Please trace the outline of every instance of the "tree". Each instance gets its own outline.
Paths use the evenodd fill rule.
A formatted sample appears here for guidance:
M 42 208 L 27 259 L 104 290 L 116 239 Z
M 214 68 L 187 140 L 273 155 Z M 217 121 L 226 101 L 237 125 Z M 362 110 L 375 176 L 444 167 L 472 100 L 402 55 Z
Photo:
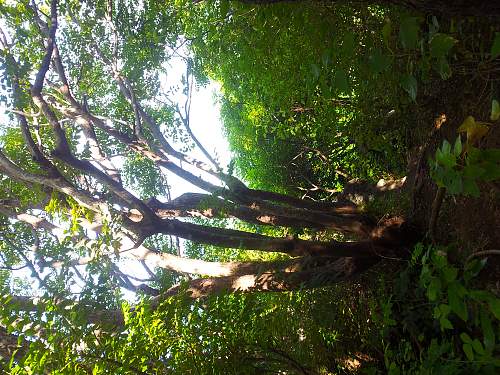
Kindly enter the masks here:
M 163 70 L 168 51 L 176 51 L 182 41 L 172 7 L 145 1 L 144 8 L 135 12 L 129 3 L 53 2 L 49 4 L 21 3 L 16 6 L 1 5 L 6 27 L 1 32 L 3 101 L 10 109 L 9 125 L 1 132 L 2 146 L 0 150 L 2 235 L 5 264 L 24 264 L 59 304 L 71 303 L 65 283 L 80 276 L 75 266 L 103 261 L 114 282 L 125 288 L 150 295 L 152 308 L 183 290 L 192 300 L 219 293 L 259 291 L 285 291 L 323 286 L 354 277 L 378 262 L 382 256 L 401 254 L 412 242 L 403 219 L 392 219 L 377 223 L 341 194 L 333 203 L 320 203 L 270 191 L 251 189 L 236 177 L 226 173 L 211 157 L 212 166 L 176 149 L 166 134 L 181 138 L 187 136 L 172 118 L 177 107 L 162 103 L 159 75 Z M 155 243 L 161 235 L 213 246 L 286 254 L 281 260 L 251 262 L 212 262 L 184 257 L 155 248 Z M 259 226 L 333 231 L 353 241 L 318 241 L 289 236 L 269 235 L 201 223 L 197 218 L 209 220 L 228 218 Z M 128 258 L 140 262 L 146 261 L 175 275 L 178 282 L 183 274 L 188 276 L 183 283 L 157 289 L 145 284 L 136 285 L 117 264 L 117 258 Z M 89 324 L 101 323 L 124 324 L 122 310 L 77 301 Z M 182 178 L 204 193 L 187 193 L 168 201 L 167 172 Z M 4 302 L 27 312 L 41 307 L 26 296 L 12 296 Z M 377 194 L 380 189 L 353 181 L 346 191 Z M 100 286 L 98 281 L 87 285 L 88 293 Z M 46 269 L 58 275 L 54 280 L 44 275 Z M 6 342 L 14 339 L 2 332 L 1 337 Z M 187 123 L 187 134 L 194 138 Z M 199 147 L 204 142 L 192 139 Z M 131 188 L 138 181 L 136 192 Z
M 433 14 L 441 14 L 445 16 L 484 16 L 499 15 L 500 9 L 499 5 L 492 2 L 481 0 L 482 1 L 466 0 L 451 2 L 444 0 L 437 1 L 427 0 L 368 0 L 361 2 L 368 5 L 372 4 L 375 5 L 390 6 L 392 5 L 402 7 L 412 11 L 416 11 Z M 295 0 L 240 0 L 245 3 L 262 5 L 293 1 Z M 325 0 L 318 0 L 322 3 L 335 5 L 349 3 L 351 1 Z

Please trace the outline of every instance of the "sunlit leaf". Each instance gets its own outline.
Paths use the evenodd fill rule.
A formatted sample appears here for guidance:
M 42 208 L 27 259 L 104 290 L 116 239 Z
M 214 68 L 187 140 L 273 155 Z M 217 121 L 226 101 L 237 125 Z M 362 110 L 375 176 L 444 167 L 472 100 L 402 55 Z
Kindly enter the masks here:
M 469 145 L 473 145 L 487 134 L 489 127 L 486 123 L 480 122 L 475 121 L 474 117 L 468 116 L 457 130 L 459 132 L 465 132 L 467 135 L 467 142 Z

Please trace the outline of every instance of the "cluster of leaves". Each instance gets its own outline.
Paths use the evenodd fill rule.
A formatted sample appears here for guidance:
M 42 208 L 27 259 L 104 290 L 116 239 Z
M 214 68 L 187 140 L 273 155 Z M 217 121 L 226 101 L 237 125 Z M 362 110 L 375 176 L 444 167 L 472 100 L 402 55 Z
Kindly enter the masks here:
M 355 352 L 372 349 L 366 342 L 366 337 L 377 334 L 375 329 L 366 323 L 369 319 L 368 300 L 373 297 L 353 288 L 340 285 L 332 289 L 284 294 L 264 294 L 219 296 L 195 303 L 181 295 L 164 302 L 161 307 L 153 311 L 147 303 L 136 306 L 132 312 L 126 302 L 122 307 L 125 317 L 125 325 L 121 331 L 85 324 L 88 318 L 86 310 L 46 298 L 40 299 L 32 312 L 23 314 L 17 311 L 15 304 L 8 304 L 8 296 L 1 301 L 10 307 L 2 312 L 3 322 L 9 325 L 9 333 L 18 336 L 20 344 L 28 342 L 29 349 L 10 363 L 10 372 L 16 374 L 25 371 L 67 374 L 85 374 L 90 372 L 97 374 L 133 374 L 138 373 L 159 374 L 167 371 L 172 374 L 199 373 L 249 374 L 285 371 L 292 373 L 324 373 L 340 371 L 346 367 L 345 359 L 350 358 Z M 88 305 L 97 306 L 92 301 L 87 300 Z
M 352 6 L 331 8 L 313 4 L 284 4 L 255 7 L 238 3 L 217 2 L 199 4 L 185 17 L 186 33 L 193 38 L 191 46 L 200 75 L 206 75 L 222 83 L 222 115 L 238 172 L 254 185 L 263 188 L 279 190 L 295 185 L 308 186 L 307 180 L 333 188 L 339 188 L 345 180 L 339 173 L 372 179 L 386 168 L 376 163 L 383 160 L 392 167 L 396 167 L 393 146 L 380 139 L 376 148 L 371 140 L 375 137 L 365 136 L 366 130 L 374 123 L 363 124 L 356 107 L 358 86 L 368 81 L 361 74 L 365 45 L 372 46 L 380 42 L 381 36 L 367 33 L 366 29 L 380 28 L 383 20 L 382 12 Z M 399 138 L 397 128 L 384 135 L 388 139 Z M 351 21 L 363 19 L 362 24 Z
M 476 122 L 472 116 L 469 116 L 459 128 L 458 131 L 467 133 L 467 142 L 464 147 L 460 135 L 456 140 L 453 146 L 446 140 L 444 140 L 442 146 L 436 150 L 435 159 L 429 161 L 431 176 L 438 186 L 446 189 L 448 193 L 454 195 L 463 194 L 478 197 L 481 193 L 477 182 L 486 181 L 492 181 L 500 178 L 500 149 L 482 149 L 474 147 L 473 144 L 482 138 L 488 131 L 488 126 L 480 122 Z
M 417 98 L 427 96 L 434 82 L 449 79 L 455 70 L 465 74 L 479 61 L 487 71 L 499 55 L 500 33 L 480 29 L 483 39 L 479 46 L 466 35 L 481 26 L 473 19 L 425 18 L 387 7 L 343 6 L 326 6 L 322 4 L 277 4 L 257 7 L 247 4 L 212 1 L 185 7 L 180 13 L 186 35 L 192 39 L 190 46 L 194 53 L 194 68 L 198 77 L 209 77 L 222 83 L 222 117 L 235 159 L 236 170 L 254 186 L 282 191 L 294 186 L 310 188 L 311 184 L 338 190 L 345 181 L 339 171 L 352 177 L 373 178 L 386 174 L 401 174 L 405 167 L 410 133 L 414 131 L 411 125 Z
M 462 269 L 450 263 L 447 258 L 447 249 L 430 247 L 419 244 L 414 249 L 409 267 L 401 273 L 395 284 L 393 297 L 386 303 L 382 304 L 381 312 L 378 316 L 384 339 L 385 367 L 390 374 L 411 373 L 436 373 L 445 374 L 468 373 L 496 373 L 500 364 L 498 360 L 500 331 L 500 299 L 490 292 L 482 289 L 478 289 L 474 280 L 485 264 L 487 260 L 472 260 Z

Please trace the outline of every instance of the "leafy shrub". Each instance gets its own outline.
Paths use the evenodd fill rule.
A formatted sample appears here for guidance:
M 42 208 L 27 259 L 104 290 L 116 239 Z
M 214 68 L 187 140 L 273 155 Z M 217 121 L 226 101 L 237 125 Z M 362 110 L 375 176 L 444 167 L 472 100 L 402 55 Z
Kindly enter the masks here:
M 382 303 L 378 318 L 384 340 L 385 366 L 389 374 L 418 374 L 497 373 L 500 366 L 498 358 L 500 351 L 499 339 L 500 335 L 500 300 L 492 292 L 475 288 L 474 280 L 485 264 L 487 260 L 472 260 L 462 269 L 448 262 L 446 248 L 426 247 L 419 243 L 415 248 L 408 268 L 403 271 L 395 282 L 393 296 L 386 302 Z

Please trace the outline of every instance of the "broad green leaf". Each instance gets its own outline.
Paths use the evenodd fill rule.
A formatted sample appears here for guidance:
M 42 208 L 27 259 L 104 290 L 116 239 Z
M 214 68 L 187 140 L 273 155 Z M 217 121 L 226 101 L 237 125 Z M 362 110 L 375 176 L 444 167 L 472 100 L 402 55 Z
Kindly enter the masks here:
M 483 331 L 484 338 L 483 342 L 485 347 L 488 351 L 493 349 L 495 345 L 495 334 L 493 330 L 492 323 L 489 314 L 483 309 L 481 309 L 480 314 L 480 322 L 482 333 Z
M 458 269 L 454 267 L 447 267 L 443 269 L 443 275 L 446 281 L 446 282 L 450 283 L 455 280 L 458 274 Z
M 463 181 L 463 191 L 465 195 L 469 195 L 476 198 L 480 196 L 480 190 L 476 182 L 472 179 L 468 178 L 464 178 Z
M 483 354 L 485 353 L 483 345 L 481 343 L 478 339 L 474 339 L 472 342 L 472 346 L 473 348 L 476 352 L 477 353 L 481 355 L 485 355 Z
M 476 179 L 481 176 L 485 173 L 485 170 L 476 164 L 469 164 L 464 167 L 463 172 L 464 177 L 466 177 L 472 179 Z
M 383 53 L 380 49 L 375 49 L 377 50 L 374 50 L 369 59 L 369 65 L 371 70 L 373 74 L 377 74 L 381 73 L 385 71 L 390 68 L 391 62 L 391 57 L 388 55 Z
M 463 298 L 464 297 L 459 286 L 458 282 L 453 282 L 448 287 L 448 301 L 452 311 L 458 315 L 463 321 L 467 321 L 468 317 L 467 307 L 465 302 Z
M 389 44 L 392 31 L 392 24 L 390 20 L 391 19 L 387 19 L 382 29 L 382 36 L 385 43 L 388 48 L 389 48 Z
M 500 148 L 496 148 L 492 149 L 488 149 L 482 150 L 480 152 L 479 158 L 485 161 L 486 161 L 494 163 L 500 163 Z
M 453 151 L 454 155 L 458 157 L 461 154 L 462 150 L 462 145 L 461 138 L 462 137 L 458 136 L 455 142 Z
M 427 295 L 430 301 L 434 301 L 437 300 L 438 296 L 441 292 L 441 282 L 438 278 L 434 277 L 427 288 Z
M 446 316 L 450 313 L 451 309 L 449 305 L 445 304 L 440 304 L 439 306 L 439 310 L 440 310 L 442 315 L 445 316 Z
M 439 319 L 441 330 L 449 329 L 453 329 L 453 325 L 452 324 L 449 320 L 449 319 L 443 317 Z
M 413 101 L 416 101 L 417 93 L 417 82 L 416 78 L 412 75 L 406 75 L 402 77 L 401 76 L 400 83 L 401 87 L 405 90 Z
M 488 302 L 489 307 L 491 312 L 492 312 L 496 319 L 500 320 L 500 299 L 493 296 L 492 296 Z
M 464 332 L 460 334 L 460 336 L 461 340 L 465 343 L 469 343 L 470 344 L 472 343 L 472 339 L 471 338 L 467 333 Z
M 493 60 L 500 56 L 500 32 L 496 32 L 495 35 L 495 37 L 492 45 L 490 55 L 491 53 L 491 59 Z
M 491 300 L 493 296 L 491 293 L 485 290 L 473 290 L 469 292 L 470 297 L 479 302 L 487 302 Z
M 475 360 L 474 359 L 474 355 L 472 347 L 472 345 L 468 343 L 464 344 L 463 345 L 463 350 L 466 355 L 468 360 L 471 361 Z
M 478 259 L 473 259 L 470 261 L 466 263 L 465 268 L 464 277 L 467 282 L 476 276 L 477 276 L 479 272 L 483 269 L 486 264 L 487 260 L 487 258 L 485 258 L 480 260 Z M 468 293 L 474 299 L 477 297 L 473 295 L 476 291 L 472 291 Z M 480 295 L 476 298 L 480 298 L 481 296 Z
M 344 70 L 338 70 L 335 74 L 334 82 L 335 88 L 344 93 L 348 93 L 349 89 L 348 77 L 347 76 Z
M 430 41 L 430 52 L 431 56 L 437 58 L 441 58 L 447 56 L 449 52 L 454 45 L 458 41 L 452 37 L 446 34 L 435 33 Z
M 442 150 L 444 154 L 449 154 L 451 150 L 451 144 L 446 140 L 444 140 L 442 146 Z
M 484 173 L 482 177 L 485 181 L 492 181 L 496 180 L 500 178 L 500 166 L 498 163 L 486 162 L 482 164 L 482 165 L 484 169 Z
M 351 57 L 354 55 L 356 44 L 355 34 L 351 31 L 348 31 L 345 35 L 343 39 L 342 45 L 342 49 L 341 50 L 344 57 Z
M 492 106 L 490 118 L 493 121 L 495 121 L 499 119 L 500 117 L 500 106 L 499 102 L 495 99 L 493 99 L 492 102 Z
M 321 73 L 319 66 L 316 64 L 311 64 L 311 71 L 313 75 L 314 79 L 318 79 L 320 75 L 320 71 Z
M 437 62 L 437 66 L 436 69 L 439 74 L 443 80 L 446 80 L 450 78 L 452 74 L 451 68 L 446 58 L 444 57 L 440 57 Z
M 416 17 L 405 17 L 401 19 L 399 35 L 400 41 L 404 49 L 411 49 L 415 48 L 417 43 L 419 26 Z

